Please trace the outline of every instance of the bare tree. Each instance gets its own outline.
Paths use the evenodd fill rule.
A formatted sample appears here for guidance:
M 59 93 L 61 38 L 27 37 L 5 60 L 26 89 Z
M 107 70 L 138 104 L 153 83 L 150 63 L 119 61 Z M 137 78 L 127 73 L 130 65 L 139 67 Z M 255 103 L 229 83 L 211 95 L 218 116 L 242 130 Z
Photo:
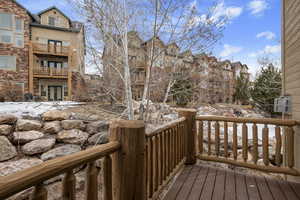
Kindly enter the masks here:
M 123 93 L 120 88 L 125 90 L 125 100 L 129 119 L 134 119 L 130 70 L 129 58 L 128 35 L 128 31 L 135 31 L 140 35 L 143 40 L 150 39 L 146 48 L 145 56 L 146 64 L 146 77 L 143 95 L 143 100 L 147 100 L 145 119 L 147 119 L 147 113 L 149 106 L 151 80 L 153 67 L 161 66 L 165 65 L 164 61 L 165 49 L 159 47 L 160 39 L 165 44 L 176 43 L 181 51 L 188 51 L 196 53 L 205 51 L 219 40 L 222 35 L 222 31 L 227 20 L 225 16 L 221 16 L 215 17 L 215 4 L 205 12 L 200 12 L 199 7 L 194 2 L 178 0 L 68 0 L 75 4 L 86 22 L 86 33 L 88 36 L 87 46 L 89 55 L 93 65 L 101 70 L 102 76 L 106 78 L 108 83 L 103 91 L 113 99 L 118 100 L 117 96 Z M 169 95 L 170 89 L 174 83 L 173 73 L 178 69 L 174 66 L 169 72 L 167 87 L 164 103 Z M 175 61 L 172 66 L 180 65 L 182 61 L 179 52 L 175 56 Z M 104 54 L 113 54 L 113 59 L 102 60 Z

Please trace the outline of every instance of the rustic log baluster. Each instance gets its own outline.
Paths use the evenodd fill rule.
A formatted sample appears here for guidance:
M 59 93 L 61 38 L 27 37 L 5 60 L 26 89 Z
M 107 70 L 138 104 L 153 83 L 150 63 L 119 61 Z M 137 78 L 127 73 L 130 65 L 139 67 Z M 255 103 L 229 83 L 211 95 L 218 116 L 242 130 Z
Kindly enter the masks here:
M 75 191 L 76 183 L 76 178 L 74 174 L 73 175 L 73 170 L 69 170 L 65 175 L 62 182 L 62 196 L 63 200 L 75 200 L 76 198 L 76 189 Z
M 226 122 L 224 122 L 224 155 L 227 159 L 228 155 L 228 123 Z
M 146 181 L 145 190 L 145 199 L 147 199 L 148 198 L 149 190 L 148 191 L 149 185 L 149 172 L 148 174 L 149 167 L 148 165 L 149 161 L 148 157 L 149 153 L 149 149 L 148 138 L 146 138 L 145 141 L 145 180 L 146 178 L 145 183 Z
M 161 164 L 162 162 L 161 171 L 161 183 L 162 181 L 162 184 L 165 179 L 165 146 L 164 137 L 164 133 L 163 131 L 160 135 L 161 139 Z
M 244 162 L 247 162 L 248 158 L 248 128 L 246 123 L 243 123 L 242 128 L 242 150 L 243 158 Z
M 34 190 L 32 194 L 30 199 L 33 200 L 47 200 L 47 192 L 48 194 L 47 190 L 43 184 L 43 183 L 36 185 Z
M 211 121 L 209 121 L 207 122 L 208 128 L 208 155 L 211 155 Z
M 153 159 L 153 166 L 152 164 L 153 172 L 153 182 L 152 193 L 153 195 L 157 188 L 158 173 L 157 168 L 157 141 L 155 135 L 153 138 L 152 136 L 153 148 L 153 155 L 152 153 Z
M 281 130 L 282 129 L 278 126 L 276 126 L 275 131 L 276 144 L 275 155 L 275 162 L 277 166 L 280 166 L 282 161 L 281 151 L 282 145 Z
M 158 134 L 156 138 L 157 142 L 157 166 L 158 170 L 157 168 L 158 174 L 157 172 L 158 178 L 158 182 L 157 180 L 158 187 L 161 183 L 161 159 L 162 161 L 161 156 L 161 139 L 160 135 L 162 134 L 159 134 L 159 136 Z
M 104 200 L 112 200 L 112 160 L 110 156 L 111 155 L 106 155 L 108 156 L 105 156 L 103 164 L 103 169 L 104 175 L 103 173 L 104 179 Z M 146 162 L 146 159 L 145 160 Z
M 294 130 L 292 126 L 288 126 L 286 129 L 286 135 L 287 143 L 286 141 L 287 147 L 287 165 L 289 168 L 293 168 L 294 166 Z
M 149 177 L 148 182 L 149 180 L 148 187 L 148 197 L 150 198 L 152 197 L 153 187 L 153 143 L 152 138 L 149 138 L 148 141 L 149 148 L 148 159 L 149 163 L 147 164 L 149 165 L 148 170 L 148 179 Z
M 220 126 L 218 121 L 216 121 L 215 124 L 215 151 L 217 156 L 221 155 L 220 154 Z
M 203 152 L 203 121 L 199 121 L 198 124 L 199 128 L 198 126 L 198 142 L 199 154 L 202 154 Z
M 164 156 L 165 162 L 164 171 L 165 181 L 168 175 L 168 142 L 167 138 L 168 139 L 167 135 L 167 131 L 164 131 L 163 136 L 164 134 L 164 145 L 165 153 L 164 151 L 165 158 Z
M 270 165 L 269 164 L 269 129 L 267 124 L 266 123 L 262 131 L 263 133 L 262 141 L 263 143 L 263 161 L 266 166 Z
M 237 160 L 237 147 L 238 143 L 237 136 L 237 124 L 235 123 L 233 123 L 233 154 L 234 160 Z
M 256 123 L 254 123 L 252 127 L 253 139 L 253 161 L 256 165 L 257 164 L 258 158 L 258 129 Z
M 170 171 L 171 167 L 171 151 L 170 146 L 171 144 L 170 137 L 171 139 L 170 134 L 170 129 L 168 129 L 167 132 L 167 153 L 168 151 L 167 156 L 167 176 L 169 176 L 171 169 Z
M 86 173 L 86 183 L 85 188 L 86 200 L 98 200 L 98 175 L 99 171 L 96 166 L 95 161 L 87 164 Z

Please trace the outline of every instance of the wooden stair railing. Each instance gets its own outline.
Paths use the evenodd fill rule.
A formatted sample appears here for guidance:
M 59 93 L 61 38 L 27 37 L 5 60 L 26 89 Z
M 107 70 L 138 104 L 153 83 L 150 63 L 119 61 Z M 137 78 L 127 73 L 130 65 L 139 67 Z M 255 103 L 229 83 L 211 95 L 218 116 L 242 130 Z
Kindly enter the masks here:
M 287 174 L 288 175 L 300 176 L 300 172 L 294 168 L 294 126 L 300 125 L 298 121 L 294 120 L 269 119 L 265 118 L 261 119 L 220 117 L 216 116 L 200 116 L 196 118 L 198 130 L 197 137 L 198 148 L 197 157 L 202 160 L 220 162 L 267 172 Z M 275 139 L 276 143 L 275 145 L 274 156 L 275 164 L 270 163 L 270 151 L 271 146 L 269 142 L 270 130 L 270 125 L 274 125 Z M 229 141 L 228 124 L 232 124 L 232 134 L 231 141 Z M 252 142 L 249 143 L 249 127 L 252 123 Z M 262 162 L 258 164 L 259 156 L 259 148 L 262 147 Z M 241 141 L 238 143 L 238 127 L 241 126 Z M 251 147 L 252 159 L 248 157 L 250 143 Z M 264 126 L 259 134 L 258 128 L 259 123 Z M 241 146 L 241 158 L 238 157 L 238 147 Z M 220 125 L 222 125 L 222 134 L 223 142 L 221 143 L 220 131 L 221 131 Z M 232 142 L 232 147 L 230 152 L 229 150 L 228 142 Z M 204 148 L 205 144 L 207 147 L 205 151 Z M 214 136 L 214 140 L 212 142 L 212 136 Z M 261 138 L 261 143 L 259 142 L 259 138 Z M 283 157 L 285 162 L 282 163 Z

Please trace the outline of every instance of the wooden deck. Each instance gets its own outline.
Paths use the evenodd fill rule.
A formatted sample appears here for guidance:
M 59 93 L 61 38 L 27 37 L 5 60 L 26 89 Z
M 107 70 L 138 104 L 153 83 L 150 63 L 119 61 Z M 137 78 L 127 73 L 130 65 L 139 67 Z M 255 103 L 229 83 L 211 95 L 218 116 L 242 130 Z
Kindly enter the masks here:
M 196 165 L 192 166 L 187 166 L 182 170 L 164 198 L 164 200 L 213 200 L 287 200 L 300 200 L 300 184 L 257 176 L 251 176 L 236 172 L 219 168 Z

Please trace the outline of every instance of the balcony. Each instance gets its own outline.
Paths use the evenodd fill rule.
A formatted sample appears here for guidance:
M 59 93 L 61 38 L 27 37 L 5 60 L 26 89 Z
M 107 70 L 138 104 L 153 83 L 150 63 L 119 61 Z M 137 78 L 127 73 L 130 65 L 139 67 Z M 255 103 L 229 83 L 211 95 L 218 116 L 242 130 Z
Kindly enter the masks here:
M 69 55 L 70 47 L 66 46 L 61 46 L 49 44 L 33 43 L 32 44 L 32 48 L 34 53 L 38 54 L 49 55 L 66 56 L 68 56 Z
M 63 68 L 59 69 L 50 67 L 34 67 L 33 69 L 33 73 L 34 77 L 38 77 L 53 78 L 67 78 L 68 74 L 68 68 Z
M 228 199 L 241 200 L 256 199 L 261 200 L 276 199 L 281 200 L 300 199 L 300 184 L 276 178 L 245 174 L 245 169 L 281 175 L 300 176 L 300 171 L 294 166 L 297 155 L 295 150 L 294 139 L 299 122 L 294 120 L 237 118 L 210 116 L 196 116 L 196 110 L 190 109 L 177 109 L 180 118 L 161 127 L 149 133 L 145 133 L 145 124 L 141 121 L 116 119 L 111 122 L 109 140 L 107 144 L 98 145 L 76 153 L 46 161 L 40 164 L 4 177 L 0 177 L 0 199 L 6 199 L 13 195 L 33 187 L 31 194 L 31 199 L 47 199 L 48 191 L 47 180 L 62 175 L 60 195 L 62 199 L 75 199 L 77 184 L 75 173 L 81 165 L 85 172 L 84 197 L 89 200 L 98 200 L 100 195 L 106 200 L 130 200 L 134 199 L 141 200 L 175 200 L 214 199 L 218 200 Z M 269 136 L 271 127 L 275 128 L 276 145 L 270 145 Z M 208 165 L 206 162 L 228 164 L 228 169 Z M 253 145 L 252 156 L 248 158 L 249 144 Z M 269 156 L 274 154 L 275 159 L 272 163 Z M 238 171 L 237 167 L 242 167 L 243 171 Z M 259 152 L 260 146 L 263 151 Z M 100 168 L 98 163 L 102 163 Z

